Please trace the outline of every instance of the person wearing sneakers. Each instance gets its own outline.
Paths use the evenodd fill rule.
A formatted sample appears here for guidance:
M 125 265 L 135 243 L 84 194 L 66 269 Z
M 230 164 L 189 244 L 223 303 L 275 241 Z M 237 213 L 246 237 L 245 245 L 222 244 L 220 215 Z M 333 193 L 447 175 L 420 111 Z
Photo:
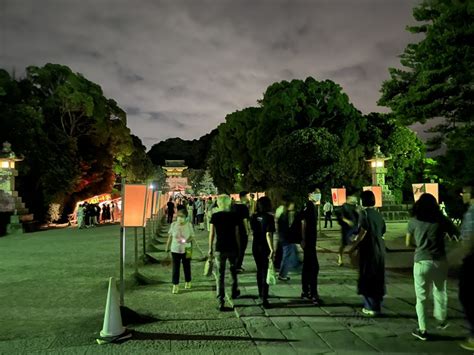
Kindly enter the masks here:
M 423 193 L 413 206 L 413 217 L 408 224 L 406 239 L 406 246 L 415 246 L 413 274 L 416 299 L 416 311 L 418 319 L 418 328 L 412 332 L 413 337 L 426 341 L 428 337 L 426 319 L 426 311 L 430 290 L 432 289 L 434 305 L 434 316 L 438 323 L 437 329 L 444 329 L 449 325 L 446 321 L 448 300 L 447 289 L 448 267 L 446 255 L 444 237 L 446 233 L 456 233 L 455 228 L 451 221 L 443 215 L 434 196 L 428 193 Z
M 272 207 L 270 198 L 263 196 L 257 200 L 257 211 L 251 218 L 250 223 L 253 234 L 252 252 L 256 265 L 257 271 L 256 275 L 257 279 L 258 292 L 264 308 L 269 308 L 270 306 L 268 301 L 269 293 L 269 286 L 266 281 L 270 262 L 273 262 L 274 254 L 274 250 L 273 235 L 275 231 L 275 223 L 274 218 L 271 212 Z
M 319 306 L 323 304 L 318 292 L 318 284 L 319 264 L 316 250 L 317 236 L 318 206 L 321 199 L 321 193 L 319 188 L 315 188 L 314 191 L 308 194 L 308 200 L 301 214 L 302 218 L 302 223 L 301 227 L 302 235 L 301 246 L 303 250 L 303 260 L 301 280 L 302 282 L 302 289 L 301 298 L 306 298 L 311 300 L 315 306 Z
M 177 213 L 177 220 L 171 224 L 168 234 L 168 238 L 166 246 L 166 252 L 171 252 L 172 260 L 172 282 L 173 284 L 172 293 L 176 295 L 179 291 L 180 265 L 182 262 L 185 279 L 185 289 L 191 289 L 191 257 L 192 245 L 194 241 L 194 232 L 192 224 L 187 219 L 187 209 L 180 209 Z
M 470 335 L 459 345 L 463 348 L 474 352 L 474 285 L 473 281 L 474 265 L 474 197 L 471 186 L 463 187 L 463 192 L 462 194 L 464 203 L 469 204 L 469 208 L 464 216 L 461 228 L 461 238 L 467 252 L 463 260 L 460 272 L 459 281 L 459 299 L 463 307 L 470 329 Z
M 240 291 L 238 288 L 237 271 L 236 269 L 240 250 L 239 223 L 238 217 L 231 209 L 231 200 L 230 196 L 224 194 L 218 196 L 217 200 L 218 210 L 212 214 L 210 223 L 209 242 L 209 258 L 212 258 L 214 254 L 214 239 L 216 253 L 215 257 L 216 261 L 216 273 L 218 308 L 221 311 L 225 311 L 225 279 L 226 263 L 228 260 L 231 275 L 233 280 L 232 287 L 232 299 L 240 297 Z
M 364 304 L 362 311 L 364 315 L 373 317 L 380 314 L 382 301 L 386 292 L 385 287 L 385 246 L 383 238 L 382 238 L 386 231 L 386 227 L 385 222 L 381 214 L 374 208 L 375 204 L 375 194 L 371 191 L 363 191 L 361 195 L 362 205 L 365 208 L 360 212 L 359 227 L 359 233 L 349 252 L 350 255 L 357 249 L 359 253 L 359 267 L 358 294 L 362 295 Z

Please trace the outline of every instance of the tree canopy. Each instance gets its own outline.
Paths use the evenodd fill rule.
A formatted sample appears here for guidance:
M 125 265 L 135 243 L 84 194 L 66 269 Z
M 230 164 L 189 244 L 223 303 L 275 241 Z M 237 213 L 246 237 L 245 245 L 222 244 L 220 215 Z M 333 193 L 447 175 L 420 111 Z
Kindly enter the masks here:
M 26 76 L 18 80 L 11 77 L 5 70 L 0 70 L 0 101 L 1 123 L 0 141 L 9 141 L 16 153 L 24 156 L 25 160 L 19 164 L 19 174 L 18 185 L 23 198 L 39 219 L 44 217 L 49 205 L 53 202 L 70 205 L 77 199 L 111 191 L 116 179 L 114 171 L 124 177 L 130 177 L 134 180 L 146 178 L 152 171 L 152 167 L 145 153 L 145 149 L 137 137 L 132 137 L 126 125 L 126 114 L 114 100 L 105 97 L 100 86 L 92 82 L 65 66 L 54 64 L 47 64 L 43 67 L 30 66 L 26 70 Z
M 390 79 L 384 82 L 381 90 L 382 94 L 378 104 L 390 107 L 400 122 L 407 125 L 416 122 L 424 123 L 434 118 L 444 118 L 443 122 L 433 127 L 432 131 L 438 134 L 429 142 L 431 148 L 436 149 L 446 138 L 447 134 L 459 128 L 473 123 L 474 101 L 474 49 L 472 45 L 474 41 L 474 2 L 466 0 L 426 0 L 413 9 L 413 16 L 420 24 L 407 27 L 408 31 L 423 37 L 418 43 L 409 44 L 401 56 L 401 63 L 404 68 L 389 68 Z

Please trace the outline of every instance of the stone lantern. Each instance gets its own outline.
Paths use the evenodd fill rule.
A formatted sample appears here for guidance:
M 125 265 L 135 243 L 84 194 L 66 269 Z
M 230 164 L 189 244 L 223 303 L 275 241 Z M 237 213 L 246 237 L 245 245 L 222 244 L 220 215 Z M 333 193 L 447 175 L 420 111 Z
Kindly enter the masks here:
M 388 186 L 385 182 L 385 176 L 387 173 L 387 168 L 385 168 L 385 161 L 392 159 L 384 155 L 381 151 L 379 145 L 375 145 L 374 156 L 370 159 L 365 160 L 370 163 L 370 166 L 372 178 L 372 186 L 378 186 L 382 187 L 382 193 L 384 201 L 393 202 L 394 197 Z
M 11 149 L 11 144 L 8 142 L 4 142 L 2 151 L 0 153 L 0 189 L 14 197 L 18 197 L 18 193 L 15 189 L 15 177 L 18 176 L 18 172 L 15 168 L 15 163 L 24 159 L 22 158 L 18 158 L 15 154 Z
M 11 148 L 11 144 L 8 142 L 3 142 L 3 148 L 0 152 L 0 212 L 5 212 L 14 213 L 10 217 L 10 222 L 8 225 L 6 230 L 7 234 L 12 234 L 18 232 L 23 232 L 22 223 L 33 221 L 33 215 L 28 213 L 29 212 L 18 193 L 15 189 L 15 177 L 18 176 L 18 172 L 15 167 L 16 162 L 22 161 L 24 158 L 17 157 Z

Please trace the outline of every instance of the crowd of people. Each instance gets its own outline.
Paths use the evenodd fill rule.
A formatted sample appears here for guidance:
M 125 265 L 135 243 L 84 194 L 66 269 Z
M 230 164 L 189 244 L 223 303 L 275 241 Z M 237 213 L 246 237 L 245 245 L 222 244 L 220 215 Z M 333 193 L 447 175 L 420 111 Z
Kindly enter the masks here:
M 229 195 L 220 195 L 216 198 L 183 198 L 176 201 L 170 200 L 167 206 L 168 221 L 171 225 L 166 249 L 171 252 L 173 263 L 173 293 L 178 293 L 180 267 L 182 263 L 185 276 L 185 288 L 191 288 L 191 271 L 190 264 L 194 239 L 194 227 L 203 230 L 206 224 L 209 232 L 209 245 L 208 258 L 215 261 L 218 307 L 221 311 L 225 309 L 225 276 L 228 269 L 232 280 L 231 295 L 233 299 L 240 297 L 238 274 L 244 271 L 245 250 L 252 235 L 252 253 L 256 268 L 256 280 L 259 298 L 264 309 L 270 307 L 268 274 L 273 265 L 279 270 L 278 279 L 283 282 L 290 280 L 288 274 L 291 270 L 301 272 L 301 298 L 308 300 L 318 307 L 324 303 L 319 294 L 318 282 L 319 266 L 317 251 L 319 208 L 321 193 L 319 188 L 310 193 L 303 208 L 297 210 L 291 197 L 283 198 L 284 202 L 274 210 L 270 198 L 263 195 L 257 201 L 245 191 L 239 193 L 239 201 L 233 201 Z M 432 289 L 434 303 L 434 317 L 437 321 L 437 329 L 444 329 L 449 326 L 447 315 L 447 289 L 448 269 L 444 237 L 451 234 L 460 234 L 466 245 L 466 253 L 460 273 L 459 296 L 471 329 L 471 335 L 460 345 L 467 349 L 474 349 L 474 295 L 472 277 L 474 270 L 474 201 L 470 187 L 464 189 L 463 197 L 470 206 L 463 221 L 461 231 L 457 231 L 455 226 L 442 212 L 434 196 L 424 193 L 414 205 L 412 217 L 407 225 L 406 244 L 415 247 L 413 272 L 418 326 L 411 334 L 421 340 L 429 339 L 426 319 L 428 299 Z M 384 296 L 386 295 L 385 258 L 386 249 L 384 239 L 386 224 L 381 214 L 375 207 L 375 195 L 370 191 L 363 191 L 360 195 L 360 204 L 357 197 L 349 196 L 346 203 L 336 211 L 328 200 L 324 205 L 323 210 L 326 223 L 332 224 L 331 215 L 336 213 L 336 219 L 341 227 L 341 240 L 337 261 L 342 266 L 346 246 L 351 260 L 358 268 L 357 292 L 362 298 L 362 313 L 371 318 L 381 314 Z M 298 243 L 303 251 L 302 263 L 298 255 Z M 276 258 L 278 248 L 282 257 Z M 177 220 L 172 222 L 176 210 Z
M 102 205 L 85 202 L 78 206 L 77 211 L 77 226 L 79 229 L 88 228 L 94 227 L 102 223 L 109 223 L 115 221 L 115 212 L 117 207 L 115 202 L 108 203 L 104 203 Z

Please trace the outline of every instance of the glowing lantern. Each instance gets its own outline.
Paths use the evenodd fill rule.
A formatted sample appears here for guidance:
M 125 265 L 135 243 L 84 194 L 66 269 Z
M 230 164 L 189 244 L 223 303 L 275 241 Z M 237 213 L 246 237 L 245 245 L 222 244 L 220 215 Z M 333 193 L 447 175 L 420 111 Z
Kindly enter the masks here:
M 123 186 L 122 205 L 122 216 L 121 227 L 144 227 L 145 223 L 145 218 L 147 195 L 147 185 L 143 184 L 126 184 Z
M 428 193 L 432 195 L 436 198 L 437 202 L 439 202 L 439 187 L 437 183 L 418 183 L 416 184 L 412 184 L 413 193 L 415 202 L 418 200 L 423 193 Z
M 332 188 L 331 191 L 332 198 L 332 202 L 334 206 L 342 206 L 346 201 L 346 189 L 344 188 Z
M 375 206 L 373 207 L 382 207 L 382 187 L 380 186 L 365 186 L 367 187 L 363 187 L 363 191 L 371 191 L 374 193 L 375 197 Z

